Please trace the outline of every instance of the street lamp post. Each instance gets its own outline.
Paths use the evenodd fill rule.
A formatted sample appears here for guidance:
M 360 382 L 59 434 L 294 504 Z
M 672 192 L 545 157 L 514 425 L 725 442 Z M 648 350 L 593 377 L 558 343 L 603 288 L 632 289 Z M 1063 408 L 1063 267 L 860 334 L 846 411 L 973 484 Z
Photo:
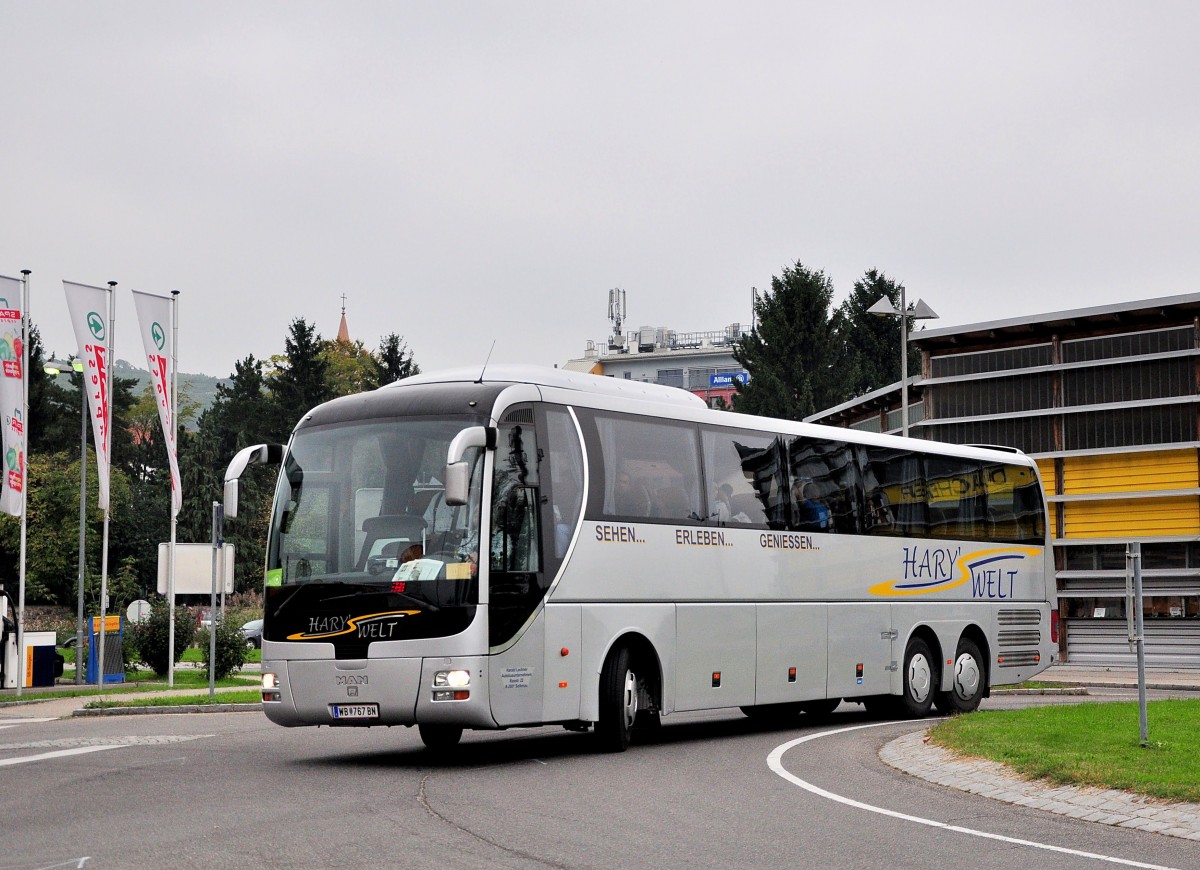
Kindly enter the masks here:
M 86 452 L 88 415 L 87 410 L 87 397 L 81 380 L 80 389 L 82 402 L 80 507 L 79 528 L 78 577 L 77 628 L 75 650 L 76 661 L 75 680 L 76 685 L 82 685 L 83 668 L 84 602 L 86 543 L 86 511 L 87 471 Z M 80 359 L 70 361 L 52 360 L 45 364 L 44 369 L 47 373 L 55 376 L 73 371 L 83 373 L 83 364 Z
M 938 315 L 920 298 L 910 309 L 906 302 L 905 287 L 900 285 L 900 304 L 898 308 L 894 306 L 890 298 L 885 295 L 867 310 L 868 313 L 879 316 L 897 316 L 900 322 L 901 342 L 900 348 L 901 366 L 901 407 L 902 435 L 907 438 L 909 433 L 908 398 L 908 355 L 907 351 L 909 319 L 937 319 Z

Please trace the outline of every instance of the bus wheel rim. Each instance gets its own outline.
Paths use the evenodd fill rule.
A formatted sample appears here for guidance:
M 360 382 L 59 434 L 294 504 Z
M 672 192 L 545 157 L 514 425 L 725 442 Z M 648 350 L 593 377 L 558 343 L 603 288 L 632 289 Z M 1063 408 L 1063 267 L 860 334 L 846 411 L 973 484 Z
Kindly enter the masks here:
M 908 666 L 909 686 L 909 691 L 914 700 L 923 704 L 929 696 L 932 688 L 932 668 L 925 655 L 919 654 L 912 657 Z
M 638 708 L 637 687 L 636 677 L 632 670 L 626 670 L 623 692 L 623 714 L 626 727 L 632 727 L 636 718 Z
M 965 700 L 971 699 L 978 691 L 980 680 L 979 665 L 971 654 L 963 654 L 957 658 L 955 665 L 954 688 L 959 697 Z

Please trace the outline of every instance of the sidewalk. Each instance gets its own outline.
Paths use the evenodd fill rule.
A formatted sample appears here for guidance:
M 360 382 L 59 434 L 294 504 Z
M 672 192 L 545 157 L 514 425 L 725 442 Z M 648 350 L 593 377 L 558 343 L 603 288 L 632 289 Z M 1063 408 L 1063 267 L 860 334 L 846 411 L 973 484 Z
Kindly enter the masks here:
M 1138 673 L 1136 667 L 1125 668 L 1096 665 L 1080 665 L 1065 663 L 1053 665 L 1033 679 L 1038 682 L 1052 682 L 1072 686 L 1103 688 L 1138 688 Z M 1146 688 L 1173 691 L 1200 691 L 1200 670 L 1174 670 L 1154 668 L 1146 668 Z
M 167 696 L 207 698 L 209 691 L 207 686 L 140 691 L 121 691 L 123 687 L 138 685 L 131 683 L 107 683 L 103 693 L 96 693 L 94 685 L 76 685 L 70 677 L 65 683 L 61 678 L 54 687 L 25 688 L 19 698 L 15 689 L 0 689 L 0 723 L 5 718 L 26 717 L 67 718 L 78 715 L 128 715 L 131 710 L 136 713 L 157 713 L 192 712 L 195 707 L 104 708 L 87 710 L 86 705 L 96 701 L 126 701 Z M 259 703 L 234 705 L 205 705 L 205 710 L 211 712 L 228 712 L 230 707 L 252 709 L 259 709 Z M 260 670 L 260 664 L 248 662 L 239 672 L 242 676 L 256 677 Z M 222 693 L 255 689 L 253 685 L 214 689 L 218 698 Z M 198 666 L 188 663 L 176 665 L 176 673 L 196 670 Z M 64 697 L 27 700 L 28 695 L 60 694 Z M 93 691 L 85 696 L 69 696 L 73 691 Z

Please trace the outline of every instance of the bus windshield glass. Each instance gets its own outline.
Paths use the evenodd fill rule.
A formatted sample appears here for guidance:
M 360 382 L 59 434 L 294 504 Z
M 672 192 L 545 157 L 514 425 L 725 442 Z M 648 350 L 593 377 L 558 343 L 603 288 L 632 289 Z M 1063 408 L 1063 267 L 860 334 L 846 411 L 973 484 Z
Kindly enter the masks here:
M 339 585 L 344 594 L 385 592 L 402 596 L 411 607 L 432 610 L 478 603 L 477 571 L 472 556 L 478 549 L 483 452 L 475 450 L 466 457 L 472 468 L 469 504 L 451 507 L 445 503 L 442 478 L 450 440 L 468 423 L 458 419 L 404 418 L 302 428 L 296 433 L 289 448 L 276 492 L 268 546 L 266 586 Z

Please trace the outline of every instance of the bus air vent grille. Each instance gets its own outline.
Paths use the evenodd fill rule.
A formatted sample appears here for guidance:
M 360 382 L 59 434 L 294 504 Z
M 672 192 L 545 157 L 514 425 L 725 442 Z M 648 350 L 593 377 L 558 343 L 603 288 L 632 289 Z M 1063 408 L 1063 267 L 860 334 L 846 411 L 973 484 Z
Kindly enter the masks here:
M 998 611 L 998 621 L 1001 626 L 1039 625 L 1041 618 L 1038 610 L 1030 610 L 1024 609 L 1020 610 L 1006 609 Z
M 998 632 L 998 647 L 1004 647 L 1039 645 L 1041 638 L 1040 631 L 1035 629 L 1031 630 L 1002 630 Z
M 503 421 L 505 423 L 512 423 L 533 424 L 533 410 L 529 408 L 514 409 L 506 415 Z

